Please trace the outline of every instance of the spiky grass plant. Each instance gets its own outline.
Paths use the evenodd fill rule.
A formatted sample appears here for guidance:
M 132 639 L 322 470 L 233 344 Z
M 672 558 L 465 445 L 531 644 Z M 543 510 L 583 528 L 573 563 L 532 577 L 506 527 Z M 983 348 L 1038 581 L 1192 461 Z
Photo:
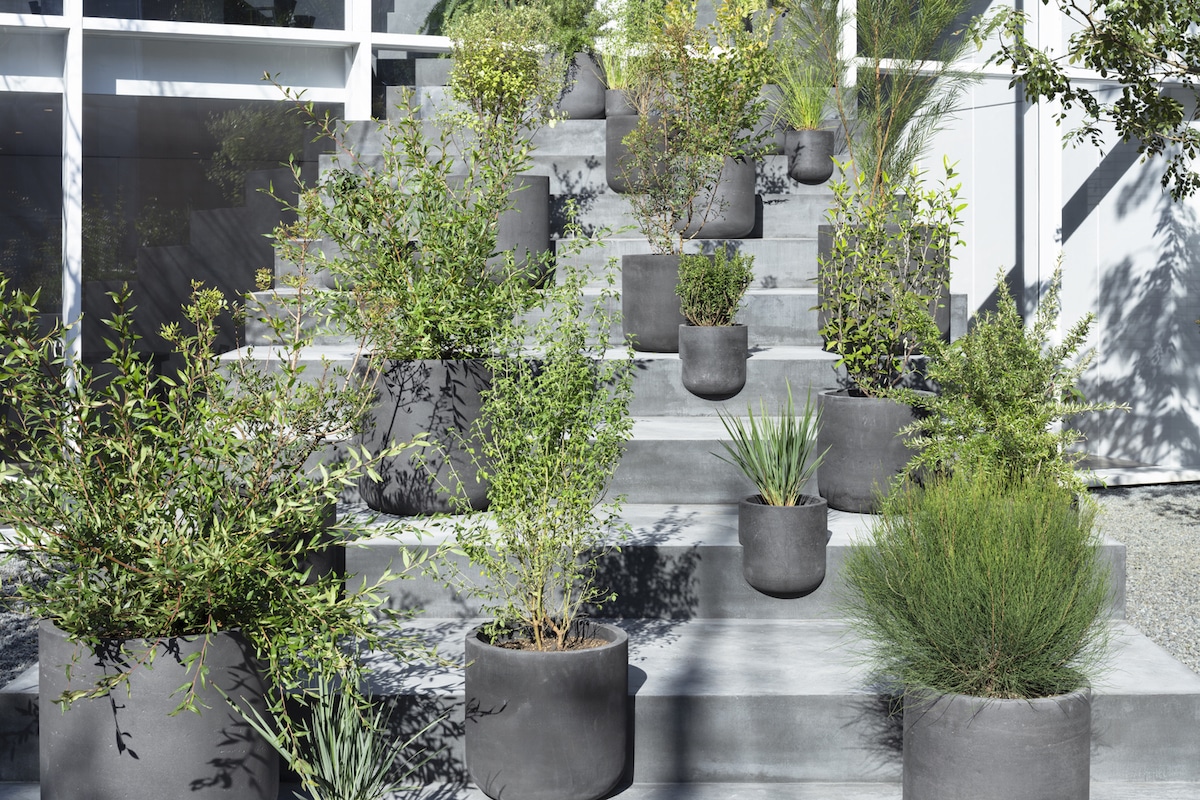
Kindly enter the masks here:
M 884 678 L 898 682 L 907 693 L 921 689 L 991 698 L 1038 698 L 1064 694 L 1086 686 L 1103 658 L 1108 634 L 1105 618 L 1110 599 L 1108 566 L 1100 551 L 1092 503 L 1058 484 L 1054 477 L 1035 474 L 1005 476 L 990 472 L 974 474 L 961 471 L 952 476 L 938 476 L 921 489 L 910 484 L 889 497 L 868 539 L 850 549 L 844 564 L 846 617 L 863 638 L 870 661 Z
M 717 457 L 740 468 L 755 486 L 765 504 L 777 506 L 805 505 L 807 497 L 802 490 L 819 466 L 825 452 L 815 453 L 817 433 L 820 422 L 820 410 L 813 404 L 810 392 L 801 415 L 796 415 L 791 388 L 788 383 L 786 401 L 778 417 L 768 416 L 764 403 L 760 402 L 760 415 L 757 419 L 749 407 L 746 421 L 718 411 L 719 416 L 732 442 L 721 442 L 729 457 Z

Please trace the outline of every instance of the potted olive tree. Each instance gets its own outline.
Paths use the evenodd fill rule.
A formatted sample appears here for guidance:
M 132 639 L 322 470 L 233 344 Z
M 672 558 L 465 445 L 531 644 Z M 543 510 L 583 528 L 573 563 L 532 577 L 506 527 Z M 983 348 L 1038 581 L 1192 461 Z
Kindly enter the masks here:
M 632 352 L 616 358 L 604 355 L 612 322 L 605 308 L 611 298 L 608 291 L 590 310 L 584 303 L 585 274 L 571 266 L 552 290 L 548 313 L 533 330 L 534 354 L 528 359 L 493 359 L 494 377 L 478 426 L 491 430 L 477 452 L 489 481 L 490 511 L 458 526 L 457 541 L 482 581 L 465 589 L 481 597 L 492 620 L 466 637 L 466 766 L 475 784 L 489 797 L 518 797 L 533 800 L 595 800 L 612 789 L 623 774 L 626 756 L 628 635 L 618 627 L 589 621 L 583 612 L 612 597 L 610 589 L 594 583 L 597 561 L 618 530 L 619 499 L 606 499 L 606 491 L 631 430 Z M 517 340 L 527 340 L 518 327 Z
M 817 431 L 820 425 L 820 411 L 808 396 L 802 414 L 796 415 L 789 383 L 787 400 L 777 417 L 769 417 L 762 403 L 758 419 L 749 408 L 746 420 L 718 412 L 731 441 L 722 443 L 729 458 L 718 456 L 741 469 L 759 492 L 738 502 L 738 530 L 743 556 L 743 576 L 759 592 L 778 597 L 799 597 L 813 592 L 823 581 L 826 571 L 827 520 L 828 504 L 823 498 L 805 493 L 806 486 L 817 472 L 824 454 L 816 452 Z
M 161 371 L 137 350 L 127 292 L 118 295 L 106 338 L 109 357 L 95 367 L 63 356 L 63 330 L 40 330 L 35 300 L 0 281 L 0 397 L 8 408 L 5 436 L 21 443 L 0 462 L 0 501 L 18 556 L 46 580 L 21 586 L 20 596 L 41 623 L 39 647 L 41 793 L 52 800 L 183 797 L 274 800 L 279 767 L 271 749 L 224 703 L 224 692 L 246 708 L 283 711 L 287 693 L 312 674 L 354 674 L 358 667 L 349 641 L 380 647 L 385 629 L 374 624 L 378 583 L 344 591 L 340 573 L 317 575 L 303 563 L 309 552 L 354 537 L 362 524 L 349 518 L 328 529 L 327 507 L 372 464 L 372 457 L 343 442 L 338 456 L 317 469 L 313 460 L 350 433 L 365 403 L 365 391 L 344 388 L 345 374 L 305 372 L 295 338 L 265 370 L 249 359 L 222 363 L 213 349 L 216 317 L 228 308 L 219 290 L 196 288 L 184 323 L 166 326 L 161 335 L 177 349 L 177 367 Z
M 686 242 L 702 234 L 711 238 L 738 238 L 752 231 L 755 221 L 755 159 L 761 134 L 753 134 L 764 107 L 761 92 L 770 70 L 769 44 L 774 16 L 760 0 L 728 0 L 717 7 L 714 23 L 698 28 L 695 2 L 669 2 L 651 30 L 644 55 L 639 57 L 633 98 L 637 116 L 624 118 L 626 127 L 615 133 L 611 123 L 607 134 L 611 144 L 616 134 L 625 150 L 624 156 L 610 148 L 607 157 L 625 178 L 634 215 L 653 252 L 622 257 L 622 293 L 625 330 L 637 349 L 655 352 L 678 351 L 678 325 L 684 323 L 676 294 L 679 260 Z
M 929 478 L 922 488 L 909 484 L 886 501 L 881 518 L 866 540 L 852 547 L 841 570 L 846 582 L 845 610 L 881 680 L 896 685 L 903 695 L 903 796 L 912 800 L 997 800 L 1015 797 L 1050 797 L 1063 800 L 1087 800 L 1090 782 L 1091 712 L 1090 682 L 1105 653 L 1110 592 L 1107 563 L 1100 552 L 1092 501 L 1061 485 L 1052 473 L 958 470 Z
M 717 400 L 730 398 L 739 393 L 747 381 L 748 327 L 734 321 L 753 276 L 753 257 L 736 251 L 731 254 L 723 247 L 718 247 L 712 256 L 686 254 L 680 257 L 677 293 L 681 300 L 681 311 L 687 321 L 678 331 L 682 383 L 692 394 L 708 399 Z
M 952 183 L 956 173 L 947 162 L 944 182 L 927 189 L 914 172 L 897 184 L 885 177 L 886 190 L 874 197 L 864 175 L 857 175 L 852 186 L 843 180 L 834 184 L 834 204 L 827 214 L 831 224 L 819 241 L 818 319 L 826 350 L 837 355 L 836 365 L 846 371 L 846 388 L 821 394 L 823 413 L 820 450 L 829 447 L 819 478 L 820 492 L 834 509 L 871 514 L 877 507 L 879 497 L 902 471 L 912 454 L 897 432 L 913 421 L 914 409 L 889 395 L 906 382 L 920 381 L 916 367 L 923 345 L 942 336 L 935 314 L 944 313 L 953 249 L 959 245 L 959 184 Z

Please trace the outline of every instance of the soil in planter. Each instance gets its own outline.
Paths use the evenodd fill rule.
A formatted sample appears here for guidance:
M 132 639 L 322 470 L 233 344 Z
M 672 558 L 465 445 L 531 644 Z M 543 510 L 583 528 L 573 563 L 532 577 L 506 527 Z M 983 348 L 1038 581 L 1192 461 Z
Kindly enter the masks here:
M 571 638 L 566 644 L 562 651 L 584 650 L 603 646 L 610 643 L 602 639 L 596 638 Z M 521 640 L 505 640 L 489 642 L 494 646 L 504 649 L 515 650 L 536 651 L 531 640 L 519 639 Z M 549 647 L 543 652 L 559 652 L 558 647 Z

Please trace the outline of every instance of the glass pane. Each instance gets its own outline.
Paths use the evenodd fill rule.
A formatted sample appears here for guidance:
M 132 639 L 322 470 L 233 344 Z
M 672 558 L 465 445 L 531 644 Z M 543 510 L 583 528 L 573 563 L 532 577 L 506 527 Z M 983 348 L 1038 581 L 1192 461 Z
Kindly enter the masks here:
M 5 178 L 0 183 L 0 271 L 14 286 L 30 291 L 41 290 L 40 306 L 55 314 L 61 310 L 62 273 L 61 236 L 62 213 L 61 188 L 62 101 L 60 94 L 0 93 L 0 174 Z
M 225 24 L 342 29 L 344 25 L 344 0 L 84 0 L 84 16 Z M 47 2 L 61 2 L 61 0 L 43 0 Z
M 295 184 L 287 162 L 293 156 L 314 176 L 319 154 L 300 118 L 284 102 L 86 96 L 84 126 L 84 350 L 89 357 L 101 354 L 102 344 L 86 321 L 104 316 L 107 292 L 129 282 L 137 310 L 135 317 L 147 350 L 165 353 L 166 345 L 156 334 L 163 324 L 180 319 L 194 279 L 221 288 L 231 302 L 238 302 L 255 287 L 256 271 L 273 267 L 274 253 L 266 235 L 283 219 L 282 205 L 265 191 L 271 184 L 281 193 Z M 228 318 L 222 322 L 221 350 L 232 349 L 242 343 L 241 329 Z

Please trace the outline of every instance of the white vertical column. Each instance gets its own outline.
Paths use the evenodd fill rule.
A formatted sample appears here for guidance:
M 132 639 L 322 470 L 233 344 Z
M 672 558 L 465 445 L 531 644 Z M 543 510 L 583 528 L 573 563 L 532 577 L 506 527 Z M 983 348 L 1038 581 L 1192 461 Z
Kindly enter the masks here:
M 64 0 L 64 21 L 67 26 L 63 71 L 62 122 L 62 314 L 64 324 L 74 324 L 79 320 L 82 308 L 82 239 L 83 217 L 82 209 L 83 115 L 83 39 L 82 18 L 83 0 Z M 67 342 L 67 358 L 76 358 L 82 354 L 82 343 L 78 335 L 72 335 Z
M 344 119 L 352 121 L 370 120 L 371 114 L 372 57 L 373 53 L 371 41 L 372 0 L 346 0 L 346 9 L 347 30 L 356 34 L 357 42 L 347 54 L 347 74 L 345 96 Z
M 1036 263 L 1025 274 L 1026 285 L 1032 282 L 1040 289 L 1050 278 L 1062 247 L 1063 171 L 1063 151 L 1062 132 L 1056 120 L 1063 109 L 1060 102 L 1043 100 L 1036 106 L 1037 151 L 1036 202 L 1034 206 L 1036 210 Z M 1063 26 L 1061 12 L 1055 7 L 1035 2 L 1031 3 L 1036 33 L 1036 46 L 1050 56 L 1062 49 Z M 1040 290 L 1034 297 L 1040 299 Z

